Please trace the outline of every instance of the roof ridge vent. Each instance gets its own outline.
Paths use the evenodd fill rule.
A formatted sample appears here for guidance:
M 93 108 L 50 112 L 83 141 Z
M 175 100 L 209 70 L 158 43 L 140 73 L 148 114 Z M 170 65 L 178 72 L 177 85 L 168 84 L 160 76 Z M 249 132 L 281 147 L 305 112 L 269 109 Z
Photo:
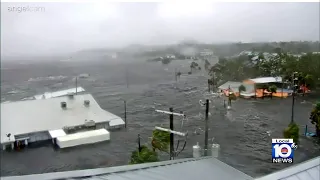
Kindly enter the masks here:
M 67 107 L 67 103 L 65 102 L 61 102 L 61 107 L 62 109 L 66 109 Z
M 90 104 L 90 100 L 84 100 L 84 104 L 87 108 Z

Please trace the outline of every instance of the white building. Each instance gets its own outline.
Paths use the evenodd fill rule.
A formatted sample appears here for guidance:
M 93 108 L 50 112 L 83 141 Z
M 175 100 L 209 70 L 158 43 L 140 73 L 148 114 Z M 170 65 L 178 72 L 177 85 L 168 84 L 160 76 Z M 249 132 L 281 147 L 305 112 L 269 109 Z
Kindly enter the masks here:
M 208 49 L 204 49 L 204 50 L 200 52 L 200 56 L 213 56 L 214 54 L 214 52 Z
M 120 117 L 102 109 L 91 94 L 87 94 L 75 95 L 71 94 L 67 96 L 45 99 L 19 101 L 17 102 L 1 103 L 1 144 L 3 148 L 13 143 L 21 143 L 25 144 L 32 142 L 54 139 L 52 138 L 49 132 L 57 130 L 61 132 L 69 128 L 73 128 L 85 126 L 90 122 L 97 129 L 102 128 L 109 129 L 122 127 L 125 123 Z

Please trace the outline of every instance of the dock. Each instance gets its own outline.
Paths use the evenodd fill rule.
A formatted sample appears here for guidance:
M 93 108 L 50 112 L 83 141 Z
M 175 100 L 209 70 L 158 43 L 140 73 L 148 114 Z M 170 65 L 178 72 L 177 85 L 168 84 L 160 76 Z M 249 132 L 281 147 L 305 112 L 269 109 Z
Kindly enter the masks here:
M 109 130 L 124 127 L 125 123 L 120 117 L 102 109 L 91 94 L 69 94 L 59 97 L 53 97 L 35 100 L 28 100 L 4 103 L 1 104 L 1 145 L 4 150 L 9 146 L 12 148 L 22 145 L 27 145 L 29 143 L 46 140 L 51 140 L 57 143 L 57 139 L 70 134 L 101 129 Z

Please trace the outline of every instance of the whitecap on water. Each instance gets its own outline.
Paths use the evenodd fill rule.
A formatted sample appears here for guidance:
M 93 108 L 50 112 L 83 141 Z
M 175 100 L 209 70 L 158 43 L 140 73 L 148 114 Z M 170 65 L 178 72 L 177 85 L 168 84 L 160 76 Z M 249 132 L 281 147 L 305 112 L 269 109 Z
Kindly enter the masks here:
M 18 90 L 13 90 L 6 93 L 9 94 L 17 94 L 23 92 Z
M 43 77 L 31 78 L 30 77 L 28 81 L 31 82 L 45 81 L 50 80 L 61 80 L 67 78 L 66 76 L 61 76 L 61 75 L 59 76 L 51 76 Z

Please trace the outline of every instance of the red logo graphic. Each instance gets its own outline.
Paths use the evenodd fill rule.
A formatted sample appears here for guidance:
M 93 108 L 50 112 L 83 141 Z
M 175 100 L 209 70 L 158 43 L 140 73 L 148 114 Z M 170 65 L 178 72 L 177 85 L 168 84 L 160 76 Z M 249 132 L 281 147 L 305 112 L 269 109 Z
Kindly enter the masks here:
M 288 153 L 288 149 L 284 147 L 284 148 L 281 149 L 281 153 Z

